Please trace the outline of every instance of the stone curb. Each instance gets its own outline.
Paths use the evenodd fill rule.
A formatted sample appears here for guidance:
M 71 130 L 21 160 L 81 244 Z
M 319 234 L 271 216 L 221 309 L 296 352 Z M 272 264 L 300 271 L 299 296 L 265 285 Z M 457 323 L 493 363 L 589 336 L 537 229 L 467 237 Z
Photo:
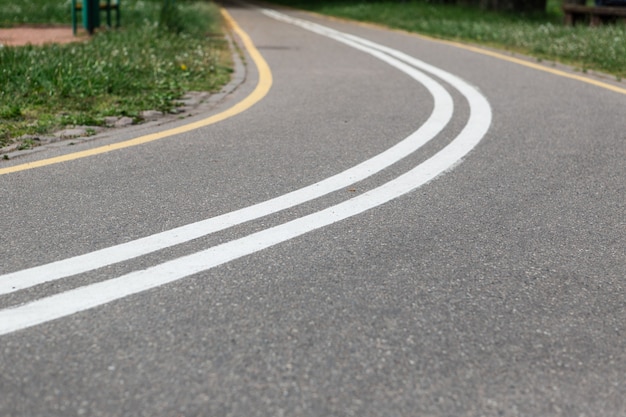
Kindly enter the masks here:
M 209 112 L 227 96 L 237 89 L 246 79 L 246 68 L 235 47 L 235 42 L 230 34 L 226 32 L 225 36 L 229 44 L 234 64 L 234 68 L 230 82 L 223 87 L 220 92 L 215 93 L 192 91 L 186 93 L 181 99 L 177 100 L 180 105 L 167 114 L 154 110 L 145 110 L 141 112 L 138 121 L 128 117 L 110 117 L 105 119 L 105 126 L 76 126 L 67 128 L 49 135 L 26 135 L 19 138 L 23 140 L 33 141 L 36 146 L 28 149 L 19 149 L 24 143 L 15 143 L 0 149 L 0 164 L 2 159 L 10 160 L 42 151 L 52 146 L 59 146 L 70 140 L 68 144 L 73 145 L 79 142 L 96 140 L 113 131 L 126 128 L 159 126 L 171 122 Z

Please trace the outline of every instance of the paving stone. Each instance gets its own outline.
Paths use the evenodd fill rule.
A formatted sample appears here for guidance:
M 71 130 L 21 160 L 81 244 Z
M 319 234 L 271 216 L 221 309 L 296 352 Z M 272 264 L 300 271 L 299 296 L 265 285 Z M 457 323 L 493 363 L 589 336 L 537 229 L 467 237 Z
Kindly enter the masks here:
M 159 111 L 153 110 L 146 110 L 140 112 L 140 117 L 145 121 L 154 121 L 160 119 L 163 115 L 163 113 Z
M 75 128 L 65 129 L 54 133 L 54 137 L 55 136 L 62 139 L 67 139 L 79 137 L 88 135 L 87 134 L 87 128 L 83 127 L 77 127 Z
M 133 124 L 133 119 L 129 117 L 122 117 L 115 122 L 114 126 L 117 127 L 125 127 Z
M 105 117 L 104 122 L 104 123 L 107 127 L 111 127 L 115 126 L 115 124 L 119 119 L 120 118 L 115 116 L 111 116 L 109 117 Z

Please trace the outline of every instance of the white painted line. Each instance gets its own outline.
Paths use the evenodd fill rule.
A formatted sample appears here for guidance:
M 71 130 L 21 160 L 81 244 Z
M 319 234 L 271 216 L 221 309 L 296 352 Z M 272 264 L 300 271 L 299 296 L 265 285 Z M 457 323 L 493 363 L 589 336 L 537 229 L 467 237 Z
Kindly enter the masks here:
M 435 137 L 450 121 L 453 111 L 453 101 L 448 92 L 438 83 L 423 73 L 398 60 L 369 46 L 364 46 L 351 41 L 342 42 L 372 55 L 413 78 L 425 87 L 433 97 L 434 101 L 433 111 L 425 123 L 411 135 L 387 150 L 347 170 L 321 181 L 270 200 L 205 220 L 100 250 L 0 276 L 0 295 L 14 292 L 127 260 L 211 234 L 216 232 L 296 206 L 349 186 L 379 172 L 414 152 Z
M 0 310 L 0 336 L 80 312 L 190 276 L 289 240 L 301 235 L 356 215 L 403 195 L 426 183 L 455 165 L 478 144 L 489 128 L 491 121 L 491 109 L 486 99 L 472 88 L 462 88 L 466 91 L 471 110 L 470 119 L 461 133 L 450 144 L 426 161 L 401 176 L 359 196 L 323 210 L 253 234 L 183 257 L 143 270 L 130 273 L 120 277 L 89 285 L 12 308 Z
M 455 139 L 432 157 L 401 176 L 357 197 L 304 217 L 180 258 L 143 270 L 130 273 L 120 277 L 82 287 L 15 307 L 0 310 L 0 335 L 6 334 L 83 311 L 130 295 L 139 293 L 210 269 L 214 267 L 273 246 L 309 232 L 359 214 L 407 193 L 424 184 L 454 166 L 478 144 L 490 127 L 492 115 L 489 103 L 478 91 L 459 78 L 438 69 L 433 68 L 468 100 L 470 114 L 467 124 Z

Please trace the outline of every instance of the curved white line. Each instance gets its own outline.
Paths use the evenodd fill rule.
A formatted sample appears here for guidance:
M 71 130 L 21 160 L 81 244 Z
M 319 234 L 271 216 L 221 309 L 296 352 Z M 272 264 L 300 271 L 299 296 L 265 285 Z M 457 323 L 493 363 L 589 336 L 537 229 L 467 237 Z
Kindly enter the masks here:
M 407 193 L 426 183 L 455 165 L 477 145 L 489 129 L 492 116 L 489 103 L 479 92 L 457 77 L 436 68 L 448 82 L 465 96 L 470 106 L 470 114 L 467 124 L 456 138 L 444 148 L 427 160 L 401 176 L 357 197 L 304 217 L 180 258 L 143 270 L 130 273 L 120 277 L 82 287 L 15 307 L 0 311 L 0 335 L 9 333 L 86 310 L 121 298 L 167 284 L 272 246 L 371 209 Z
M 137 257 L 198 238 L 296 206 L 349 186 L 379 172 L 414 152 L 435 137 L 450 121 L 453 111 L 453 101 L 448 92 L 438 83 L 423 73 L 379 50 L 350 41 L 341 39 L 342 42 L 376 57 L 410 76 L 424 86 L 434 98 L 434 107 L 430 116 L 420 128 L 402 141 L 385 151 L 357 165 L 331 177 L 316 183 L 263 202 L 208 219 L 100 250 L 54 262 L 6 274 L 0 276 L 0 295 L 14 292 L 45 283 L 82 273 Z
M 491 111 L 487 100 L 477 92 L 469 87 L 467 96 L 471 107 L 471 114 L 467 125 L 455 140 L 428 160 L 401 176 L 357 197 L 315 213 L 211 248 L 146 269 L 42 299 L 14 308 L 0 311 L 0 335 L 6 334 L 70 315 L 105 304 L 118 299 L 164 285 L 273 246 L 309 232 L 356 215 L 387 202 L 409 192 L 431 180 L 453 166 L 477 145 L 487 131 L 491 122 Z

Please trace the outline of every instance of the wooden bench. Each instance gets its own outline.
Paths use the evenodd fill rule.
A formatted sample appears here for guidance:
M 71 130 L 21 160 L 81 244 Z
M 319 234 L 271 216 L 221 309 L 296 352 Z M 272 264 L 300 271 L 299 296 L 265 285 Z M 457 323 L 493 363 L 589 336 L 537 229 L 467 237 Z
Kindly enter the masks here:
M 111 14 L 114 10 L 116 17 L 116 27 L 120 26 L 120 0 L 95 0 L 99 10 L 98 13 L 104 11 L 106 14 L 107 27 L 111 28 Z M 82 15 L 83 7 L 83 3 L 76 0 L 72 0 L 72 24 L 74 36 L 75 34 L 76 36 L 78 16 Z M 99 15 L 95 22 L 89 22 L 94 26 L 86 27 L 87 31 L 92 34 L 95 27 L 99 25 Z M 89 0 L 82 0 L 87 1 Z
M 588 6 L 573 4 L 563 4 L 562 8 L 565 16 L 565 25 L 574 25 L 579 22 L 588 20 L 591 26 L 598 26 L 606 23 L 613 22 L 619 19 L 626 19 L 626 7 L 594 6 Z

